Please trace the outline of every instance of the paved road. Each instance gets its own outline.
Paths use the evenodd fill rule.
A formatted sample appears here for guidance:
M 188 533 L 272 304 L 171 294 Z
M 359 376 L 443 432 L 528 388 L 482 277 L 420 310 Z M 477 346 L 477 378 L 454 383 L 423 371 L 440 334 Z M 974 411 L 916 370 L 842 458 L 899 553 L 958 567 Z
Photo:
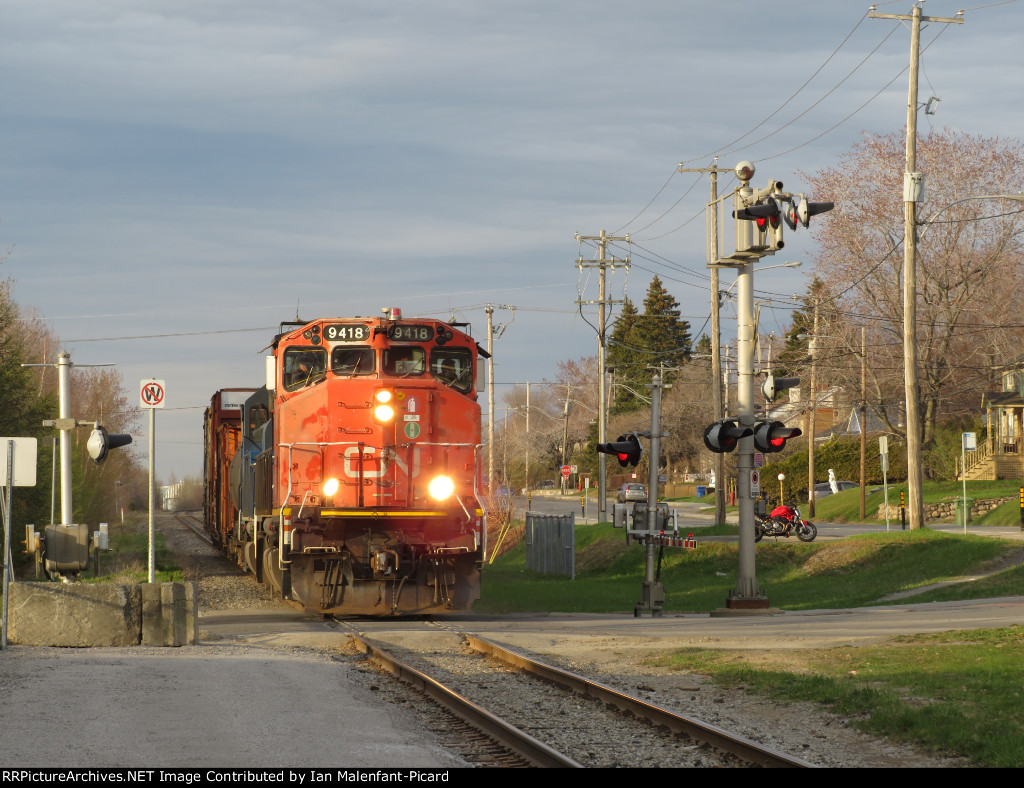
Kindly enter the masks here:
M 349 640 L 343 632 L 326 629 L 322 619 L 285 609 L 238 611 L 201 616 L 200 623 L 209 640 L 182 648 L 112 647 L 83 649 L 11 646 L 0 655 L 0 763 L 4 768 L 75 767 L 166 768 L 170 769 L 315 767 L 334 768 L 410 767 L 436 769 L 463 765 L 411 716 L 370 687 L 356 665 L 329 659 L 318 651 L 341 648 Z
M 516 496 L 517 510 L 559 515 L 574 514 L 577 523 L 597 523 L 597 505 L 593 497 L 587 500 L 584 509 L 579 496 L 556 496 L 534 493 L 528 500 L 526 496 Z M 703 528 L 714 524 L 713 508 L 697 503 L 670 503 L 670 508 L 676 512 L 680 531 Z M 838 539 L 857 534 L 886 532 L 886 524 L 831 523 L 815 520 L 818 531 L 818 539 L 822 541 Z M 966 533 L 1024 541 L 1024 530 L 1010 526 L 977 526 L 969 524 Z M 964 527 L 949 523 L 932 523 L 928 528 L 949 533 L 964 533 Z M 887 529 L 891 532 L 902 530 L 899 522 L 891 522 Z M 735 511 L 727 515 L 727 521 L 735 523 L 738 519 Z M 607 511 L 609 519 L 615 499 L 609 499 Z M 714 537 L 723 541 L 735 540 L 737 537 Z

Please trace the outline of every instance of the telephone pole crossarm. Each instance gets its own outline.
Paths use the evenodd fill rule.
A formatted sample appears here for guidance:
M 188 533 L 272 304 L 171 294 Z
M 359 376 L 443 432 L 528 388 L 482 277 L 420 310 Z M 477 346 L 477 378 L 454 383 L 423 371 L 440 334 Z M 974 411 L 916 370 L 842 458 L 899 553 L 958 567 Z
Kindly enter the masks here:
M 599 308 L 598 337 L 598 367 L 599 389 L 598 443 L 606 443 L 607 404 L 606 389 L 606 330 L 608 307 L 618 302 L 607 299 L 606 289 L 606 271 L 621 266 L 628 270 L 630 263 L 629 258 L 621 259 L 607 256 L 607 245 L 611 242 L 622 242 L 631 243 L 631 236 L 609 236 L 603 231 L 597 236 L 582 236 L 576 233 L 575 237 L 578 242 L 587 241 L 597 241 L 599 255 L 597 259 L 585 260 L 581 257 L 576 261 L 577 268 L 599 268 L 599 296 L 597 301 L 578 301 L 578 305 L 589 304 L 597 304 Z M 606 520 L 607 503 L 606 498 L 606 457 L 602 453 L 599 457 L 598 521 Z

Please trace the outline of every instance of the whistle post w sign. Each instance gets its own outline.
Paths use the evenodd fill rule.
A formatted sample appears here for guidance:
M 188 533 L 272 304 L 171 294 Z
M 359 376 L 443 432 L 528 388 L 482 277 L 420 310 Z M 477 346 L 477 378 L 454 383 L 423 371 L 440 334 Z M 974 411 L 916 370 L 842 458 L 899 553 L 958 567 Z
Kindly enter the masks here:
M 150 379 L 140 381 L 140 407 L 147 408 L 164 408 L 166 391 L 165 386 L 165 381 L 161 380 Z
M 155 583 L 155 526 L 153 504 L 155 496 L 155 409 L 165 407 L 166 394 L 165 381 L 153 379 L 140 381 L 140 406 L 149 410 L 149 544 L 148 583 Z

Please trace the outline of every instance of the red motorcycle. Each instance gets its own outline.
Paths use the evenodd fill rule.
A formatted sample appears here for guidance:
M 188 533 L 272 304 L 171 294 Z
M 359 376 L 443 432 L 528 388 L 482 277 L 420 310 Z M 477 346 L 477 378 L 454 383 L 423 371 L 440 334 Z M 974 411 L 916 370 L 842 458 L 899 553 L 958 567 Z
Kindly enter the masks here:
M 801 542 L 811 542 L 816 538 L 817 530 L 814 524 L 802 518 L 799 509 L 794 505 L 778 505 L 766 517 L 755 514 L 755 542 L 759 542 L 764 536 L 784 537 L 788 538 L 793 532 Z

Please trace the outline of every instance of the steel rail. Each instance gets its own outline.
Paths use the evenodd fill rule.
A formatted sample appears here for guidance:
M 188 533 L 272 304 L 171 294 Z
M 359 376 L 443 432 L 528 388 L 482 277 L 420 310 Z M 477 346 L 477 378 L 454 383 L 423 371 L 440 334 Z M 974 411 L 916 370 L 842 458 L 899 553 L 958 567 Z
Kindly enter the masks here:
M 394 676 L 424 692 L 438 703 L 485 734 L 537 766 L 547 768 L 583 768 L 581 764 L 557 751 L 454 692 L 425 674 L 413 668 L 359 635 L 349 633 L 349 637 L 366 654 Z
M 816 768 L 813 764 L 762 745 L 702 721 L 686 717 L 570 672 L 552 666 L 510 650 L 491 641 L 463 633 L 463 638 L 472 649 L 506 664 L 562 686 L 572 691 L 595 699 L 680 734 L 684 734 L 700 744 L 705 744 L 721 752 L 729 753 L 754 765 L 770 768 Z

